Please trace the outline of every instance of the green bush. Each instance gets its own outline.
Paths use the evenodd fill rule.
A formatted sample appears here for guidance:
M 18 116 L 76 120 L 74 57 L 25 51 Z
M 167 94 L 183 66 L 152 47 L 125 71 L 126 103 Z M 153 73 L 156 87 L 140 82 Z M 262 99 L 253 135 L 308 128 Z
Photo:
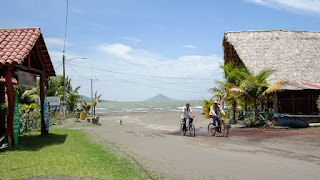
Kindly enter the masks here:
M 255 124 L 254 120 L 251 116 L 251 119 L 249 116 L 248 118 L 244 118 L 244 123 L 246 127 L 253 127 Z
M 205 100 L 204 98 L 204 100 L 200 102 L 203 104 L 202 107 L 210 111 L 210 108 L 213 104 L 213 102 L 209 100 Z
M 32 130 L 33 129 L 39 129 L 41 126 L 41 114 L 39 108 L 40 107 L 36 104 L 34 103 L 29 105 L 27 104 L 19 104 L 20 122 L 20 133 Z

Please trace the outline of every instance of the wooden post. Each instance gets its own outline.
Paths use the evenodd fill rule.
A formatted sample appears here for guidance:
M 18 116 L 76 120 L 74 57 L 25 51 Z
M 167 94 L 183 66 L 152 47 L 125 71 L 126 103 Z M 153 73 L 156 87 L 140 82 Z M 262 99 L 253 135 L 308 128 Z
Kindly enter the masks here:
M 0 136 L 4 135 L 5 133 L 5 115 L 6 115 L 5 113 L 1 113 L 0 116 Z M 1 105 L 5 103 L 5 83 L 0 83 L 0 103 Z
M 7 124 L 6 135 L 11 138 L 11 145 L 15 144 L 14 143 L 13 136 L 13 118 L 14 104 L 15 94 L 13 85 L 12 80 L 11 66 L 6 66 L 4 67 L 6 84 L 7 89 L 8 103 L 8 109 Z
M 274 113 L 279 113 L 278 95 L 277 93 L 273 93 L 273 107 Z
M 47 134 L 46 131 L 44 116 L 44 99 L 45 95 L 44 80 L 44 73 L 41 73 L 40 76 L 40 97 L 41 109 L 40 113 L 41 111 L 41 135 L 45 135 Z

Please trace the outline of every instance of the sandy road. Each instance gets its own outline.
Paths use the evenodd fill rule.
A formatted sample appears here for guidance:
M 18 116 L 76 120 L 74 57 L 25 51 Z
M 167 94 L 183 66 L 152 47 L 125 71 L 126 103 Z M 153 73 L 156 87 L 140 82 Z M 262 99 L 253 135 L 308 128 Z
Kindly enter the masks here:
M 206 128 L 210 121 L 206 119 L 200 113 L 196 113 L 195 124 L 197 130 L 195 138 L 179 135 L 179 115 L 175 112 L 168 113 L 145 113 L 123 114 L 111 114 L 100 117 L 101 126 L 91 127 L 83 126 L 84 129 L 96 134 L 106 141 L 114 143 L 119 150 L 128 154 L 140 164 L 148 171 L 163 174 L 168 179 L 282 179 L 320 179 L 320 130 L 297 130 L 267 131 L 259 130 L 256 132 L 249 130 L 233 129 L 229 137 L 212 137 L 207 135 Z M 121 118 L 123 125 L 118 124 Z

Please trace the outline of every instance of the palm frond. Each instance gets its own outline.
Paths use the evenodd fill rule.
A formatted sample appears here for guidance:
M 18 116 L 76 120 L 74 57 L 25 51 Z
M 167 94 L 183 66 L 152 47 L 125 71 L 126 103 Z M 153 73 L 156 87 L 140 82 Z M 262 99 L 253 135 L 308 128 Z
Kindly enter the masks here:
M 280 81 L 278 81 L 278 82 L 268 88 L 261 94 L 260 99 L 262 99 L 266 97 L 266 95 L 271 94 L 275 92 L 277 92 L 282 91 L 285 85 L 289 83 L 288 82 Z

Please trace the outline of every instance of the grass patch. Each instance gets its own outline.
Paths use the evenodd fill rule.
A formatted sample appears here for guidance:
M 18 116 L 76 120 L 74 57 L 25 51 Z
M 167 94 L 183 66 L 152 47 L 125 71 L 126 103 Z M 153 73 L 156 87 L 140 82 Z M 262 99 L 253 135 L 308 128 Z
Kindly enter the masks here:
M 24 178 L 41 175 L 65 175 L 83 177 L 94 177 L 106 179 L 148 179 L 153 178 L 148 174 L 144 173 L 142 169 L 137 168 L 131 161 L 126 158 L 120 158 L 116 155 L 112 153 L 110 149 L 97 144 L 89 143 L 88 134 L 80 130 L 58 129 L 51 129 L 49 135 L 45 136 L 39 136 L 40 132 L 32 132 L 27 135 L 19 137 L 19 145 L 6 150 L 6 151 L 0 151 L 0 179 L 15 179 Z

